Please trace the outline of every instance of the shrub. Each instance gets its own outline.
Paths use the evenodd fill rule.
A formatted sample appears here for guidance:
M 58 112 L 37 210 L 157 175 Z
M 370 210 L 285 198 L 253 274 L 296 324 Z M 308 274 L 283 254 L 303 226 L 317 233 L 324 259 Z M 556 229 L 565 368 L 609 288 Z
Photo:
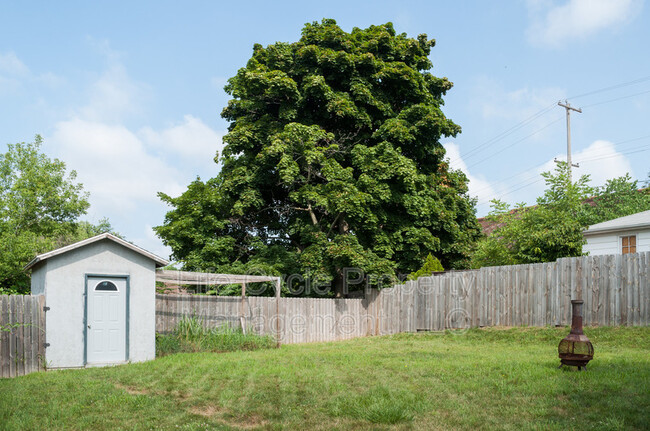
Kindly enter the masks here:
M 417 271 L 411 273 L 408 277 L 409 280 L 415 280 L 420 277 L 425 276 L 431 276 L 433 272 L 437 272 L 444 271 L 443 267 L 439 260 L 430 253 L 429 253 L 423 266 Z

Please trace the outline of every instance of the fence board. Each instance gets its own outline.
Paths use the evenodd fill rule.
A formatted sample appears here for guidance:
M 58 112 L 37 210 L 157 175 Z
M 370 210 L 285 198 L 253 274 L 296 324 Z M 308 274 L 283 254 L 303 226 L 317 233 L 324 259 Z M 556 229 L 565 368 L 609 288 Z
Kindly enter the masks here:
M 8 301 L 8 296 L 0 296 L 0 378 L 9 377 L 8 362 L 8 358 L 9 332 L 7 326 L 9 324 Z
M 44 366 L 45 340 L 44 341 L 45 325 L 44 296 L 1 295 L 0 300 L 0 378 L 6 378 L 19 376 L 42 370 Z
M 644 293 L 647 291 L 645 285 L 648 275 L 645 270 L 645 259 L 644 255 L 640 254 L 639 256 L 638 263 L 638 304 L 639 309 L 638 312 L 638 320 L 637 325 L 641 326 L 646 324 L 645 320 L 645 316 Z
M 25 374 L 33 372 L 32 365 L 33 364 L 32 351 L 31 347 L 33 343 L 31 335 L 33 323 L 31 308 L 32 301 L 24 300 L 23 303 L 23 319 L 25 323 L 25 327 L 23 329 L 23 365 Z
M 9 354 L 8 358 L 9 364 L 9 376 L 15 376 L 19 375 L 17 371 L 16 362 L 16 348 L 17 342 L 16 338 L 17 332 L 13 326 L 17 322 L 16 315 L 16 296 L 9 296 L 9 322 L 11 330 L 11 336 L 9 340 Z

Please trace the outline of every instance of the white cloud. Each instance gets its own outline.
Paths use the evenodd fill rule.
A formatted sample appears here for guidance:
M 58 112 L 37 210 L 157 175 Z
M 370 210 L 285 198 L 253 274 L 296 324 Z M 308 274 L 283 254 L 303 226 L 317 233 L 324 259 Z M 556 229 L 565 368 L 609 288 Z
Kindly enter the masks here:
M 609 141 L 601 140 L 597 140 L 586 148 L 572 154 L 572 162 L 579 164 L 580 168 L 573 168 L 572 173 L 574 181 L 580 176 L 586 174 L 590 175 L 592 185 L 603 185 L 607 180 L 622 176 L 629 172 L 634 179 L 634 175 L 631 164 L 628 158 L 616 149 L 615 145 Z M 537 171 L 541 172 L 548 171 L 555 169 L 555 164 L 553 160 L 550 160 Z M 566 160 L 566 154 L 559 154 L 555 157 L 559 160 Z
M 25 64 L 12 52 L 9 52 L 5 54 L 0 53 L 0 72 L 5 73 L 11 75 L 25 75 L 29 73 L 29 70 Z
M 170 247 L 163 245 L 159 238 L 156 235 L 151 225 L 146 224 L 143 230 L 140 235 L 131 239 L 130 240 L 146 250 L 151 252 L 159 256 L 164 258 L 168 258 L 172 251 Z
M 94 220 L 107 216 L 115 228 L 132 241 L 164 257 L 170 252 L 155 235 L 151 226 L 161 223 L 168 208 L 156 197 L 159 191 L 176 197 L 186 189 L 188 183 L 201 173 L 207 178 L 217 175 L 218 167 L 213 161 L 216 151 L 221 148 L 221 135 L 194 116 L 187 114 L 179 122 L 162 129 L 149 126 L 128 127 L 126 121 L 132 122 L 133 114 L 145 111 L 141 100 L 151 92 L 147 85 L 133 81 L 118 57 L 110 52 L 106 53 L 108 67 L 89 88 L 87 101 L 83 106 L 71 110 L 67 118 L 55 124 L 53 133 L 45 140 L 48 153 L 65 161 L 68 168 L 77 171 L 79 181 L 90 194 L 90 208 L 88 218 Z M 99 48 L 108 49 L 104 43 Z
M 59 76 L 54 74 L 50 72 L 46 72 L 36 77 L 36 81 L 41 84 L 48 88 L 52 89 L 61 87 L 65 82 L 65 80 Z
M 468 177 L 469 181 L 468 187 L 470 196 L 477 197 L 479 202 L 491 199 L 495 194 L 494 188 L 487 180 L 482 177 L 471 174 L 460 154 L 459 147 L 457 144 L 449 142 L 449 143 L 444 144 L 447 156 L 450 161 L 450 167 L 457 170 L 461 170 Z
M 180 177 L 178 170 L 152 155 L 147 153 L 145 146 L 139 138 L 123 126 L 114 126 L 75 118 L 57 124 L 51 140 L 61 158 L 72 168 L 78 172 L 79 179 L 91 194 L 91 202 L 95 209 L 108 213 L 115 213 L 116 208 L 120 211 L 131 211 L 136 210 L 140 202 L 157 201 L 156 192 L 161 191 L 174 195 L 180 193 L 183 189 L 179 181 Z
M 565 44 L 573 39 L 583 39 L 603 30 L 617 28 L 635 17 L 641 9 L 642 0 L 570 0 L 559 5 L 554 2 L 536 0 L 528 2 L 531 23 L 528 29 L 528 39 L 534 44 L 553 47 L 558 47 Z
M 483 77 L 476 82 L 474 94 L 476 95 L 471 102 L 471 109 L 479 112 L 485 120 L 505 120 L 509 122 L 517 122 L 527 119 L 545 109 L 555 106 L 555 102 L 565 97 L 565 91 L 557 87 L 531 88 L 527 87 L 511 90 L 491 79 Z
M 199 168 L 199 173 L 214 171 L 217 167 L 213 160 L 219 150 L 219 153 L 223 147 L 222 140 L 222 135 L 216 132 L 199 119 L 191 115 L 185 115 L 182 122 L 161 131 L 157 131 L 148 126 L 137 132 L 153 151 L 168 153 L 180 158 L 187 163 Z
M 25 65 L 12 51 L 5 54 L 0 53 L 0 94 L 5 93 L 11 94 L 12 93 L 20 92 L 23 86 L 22 82 L 26 77 L 30 75 L 29 69 Z
M 110 59 L 108 69 L 94 82 L 89 90 L 89 100 L 86 106 L 82 107 L 79 112 L 82 117 L 95 121 L 119 123 L 129 116 L 139 113 L 142 107 L 142 101 L 148 97 L 149 90 L 145 84 L 134 82 L 128 75 L 124 66 L 117 59 Z
M 0 52 L 0 92 L 18 94 L 28 94 L 35 89 L 44 89 L 49 90 L 59 88 L 66 82 L 60 77 L 50 72 L 39 74 L 34 73 L 17 57 L 15 53 L 10 51 L 4 54 Z
M 170 252 L 153 233 L 151 225 L 162 223 L 164 214 L 169 209 L 157 197 L 158 191 L 176 197 L 184 192 L 188 184 L 199 172 L 178 160 L 163 147 L 162 155 L 151 152 L 153 146 L 125 127 L 87 120 L 77 117 L 56 124 L 54 134 L 46 140 L 48 146 L 53 148 L 55 155 L 65 161 L 68 168 L 76 170 L 78 175 L 77 179 L 90 194 L 89 216 L 94 219 L 108 217 L 118 232 L 125 234 L 129 240 L 163 257 L 168 256 Z M 168 129 L 158 132 L 149 129 L 156 137 L 171 135 L 180 142 L 184 141 L 181 128 Z M 191 150 L 197 160 L 211 160 L 210 154 L 214 152 L 205 145 L 199 145 L 207 152 L 201 156 L 198 150 Z M 192 146 L 192 138 L 197 132 L 190 127 L 186 138 L 187 146 Z M 208 128 L 199 119 L 192 119 L 196 129 Z M 205 130 L 205 135 L 217 136 L 215 132 L 209 133 Z M 175 160 L 174 164 L 167 162 L 167 158 Z M 216 165 L 212 163 L 214 172 L 216 176 Z

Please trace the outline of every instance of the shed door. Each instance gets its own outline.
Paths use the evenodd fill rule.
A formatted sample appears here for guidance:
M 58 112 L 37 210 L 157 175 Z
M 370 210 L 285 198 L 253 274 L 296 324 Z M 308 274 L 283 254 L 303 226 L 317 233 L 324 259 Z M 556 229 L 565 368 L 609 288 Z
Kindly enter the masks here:
M 86 348 L 88 364 L 101 364 L 121 362 L 126 361 L 126 343 L 127 339 L 126 328 L 126 278 L 97 277 L 89 276 L 87 280 L 87 309 Z

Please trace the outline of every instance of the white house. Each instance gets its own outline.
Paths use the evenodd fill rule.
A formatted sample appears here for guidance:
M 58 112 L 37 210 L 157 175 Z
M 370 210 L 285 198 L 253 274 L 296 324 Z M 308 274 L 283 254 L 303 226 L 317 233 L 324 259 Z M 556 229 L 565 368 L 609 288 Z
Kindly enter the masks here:
M 587 243 L 583 247 L 583 252 L 587 252 L 591 255 L 622 254 L 644 252 L 650 251 L 650 211 L 645 211 L 589 226 L 583 233 Z
M 149 252 L 110 234 L 105 233 L 38 256 L 25 267 L 32 270 L 31 289 L 33 295 L 45 295 L 46 313 L 46 349 L 45 358 L 48 368 L 69 368 L 143 361 L 155 358 L 155 268 L 167 265 L 167 261 Z

